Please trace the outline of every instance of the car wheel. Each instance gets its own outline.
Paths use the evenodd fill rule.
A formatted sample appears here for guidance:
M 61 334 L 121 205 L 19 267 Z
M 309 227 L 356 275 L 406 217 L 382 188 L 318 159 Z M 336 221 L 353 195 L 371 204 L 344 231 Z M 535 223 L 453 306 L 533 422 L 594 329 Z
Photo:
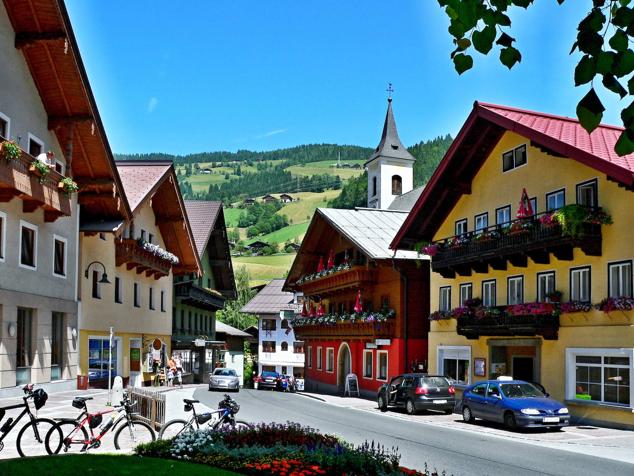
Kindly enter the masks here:
M 464 406 L 462 410 L 463 421 L 467 423 L 471 423 L 475 420 L 474 419 L 471 409 L 468 406 Z
M 382 395 L 379 395 L 377 398 L 377 402 L 379 410 L 383 412 L 386 412 L 388 409 L 387 403 L 386 402 Z
M 417 413 L 414 402 L 410 399 L 408 399 L 406 403 L 406 411 L 408 415 L 414 415 Z
M 516 421 L 514 415 L 510 412 L 506 412 L 504 416 L 504 422 L 505 426 L 509 429 L 515 429 L 516 427 Z

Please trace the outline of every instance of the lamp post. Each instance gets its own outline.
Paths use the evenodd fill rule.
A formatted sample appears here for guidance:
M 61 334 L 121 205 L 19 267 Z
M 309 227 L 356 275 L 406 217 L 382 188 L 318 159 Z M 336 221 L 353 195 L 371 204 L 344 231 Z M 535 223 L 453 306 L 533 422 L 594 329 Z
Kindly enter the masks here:
M 114 335 L 114 331 L 112 325 L 109 329 L 109 347 L 108 370 L 108 400 L 107 405 L 110 406 L 112 401 L 112 383 L 111 379 L 112 369 L 112 352 Z
M 93 264 L 98 265 L 100 265 L 103 269 L 102 277 L 99 281 L 99 283 L 105 284 L 109 284 L 111 283 L 108 279 L 106 271 L 105 265 L 99 261 L 92 261 L 87 267 L 85 271 L 85 278 L 87 279 L 89 276 L 89 269 Z

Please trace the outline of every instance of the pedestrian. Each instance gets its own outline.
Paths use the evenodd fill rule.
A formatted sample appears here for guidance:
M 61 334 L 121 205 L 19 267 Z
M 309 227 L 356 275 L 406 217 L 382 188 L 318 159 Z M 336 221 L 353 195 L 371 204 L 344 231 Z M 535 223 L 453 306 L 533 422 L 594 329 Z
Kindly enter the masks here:
M 176 379 L 177 377 L 179 383 L 179 387 L 182 388 L 182 376 L 183 372 L 182 361 L 180 355 L 181 354 L 177 354 L 172 356 L 172 359 L 174 363 L 174 365 L 176 369 Z
M 172 387 L 173 386 L 173 382 L 175 375 L 175 367 L 168 367 L 167 372 L 167 385 L 168 387 Z

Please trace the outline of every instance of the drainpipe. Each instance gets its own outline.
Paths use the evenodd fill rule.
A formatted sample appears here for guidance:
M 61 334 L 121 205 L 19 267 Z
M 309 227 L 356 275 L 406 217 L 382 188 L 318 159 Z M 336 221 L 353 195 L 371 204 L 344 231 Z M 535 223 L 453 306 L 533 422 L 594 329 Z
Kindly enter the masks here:
M 404 284 L 404 291 L 403 295 L 404 299 L 403 305 L 404 323 L 404 331 L 403 335 L 405 344 L 404 351 L 404 355 L 405 365 L 404 372 L 406 373 L 410 371 L 408 366 L 409 362 L 408 353 L 408 279 L 406 274 L 404 274 L 401 268 L 396 266 L 395 262 L 393 260 L 393 268 L 400 274 L 402 283 Z

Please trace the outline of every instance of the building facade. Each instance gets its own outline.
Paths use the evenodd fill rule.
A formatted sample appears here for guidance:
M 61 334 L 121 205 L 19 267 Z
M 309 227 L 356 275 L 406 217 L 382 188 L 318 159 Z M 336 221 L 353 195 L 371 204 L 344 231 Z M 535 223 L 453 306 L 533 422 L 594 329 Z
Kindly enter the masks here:
M 392 245 L 399 248 L 430 242 L 422 249 L 432 256 L 431 329 L 429 336 L 430 370 L 466 383 L 504 375 L 541 383 L 554 398 L 565 401 L 572 414 L 587 421 L 634 426 L 634 349 L 633 272 L 634 246 L 628 236 L 634 224 L 632 209 L 634 184 L 633 156 L 618 157 L 612 149 L 622 129 L 602 125 L 589 136 L 575 120 L 500 106 L 477 103 Z

